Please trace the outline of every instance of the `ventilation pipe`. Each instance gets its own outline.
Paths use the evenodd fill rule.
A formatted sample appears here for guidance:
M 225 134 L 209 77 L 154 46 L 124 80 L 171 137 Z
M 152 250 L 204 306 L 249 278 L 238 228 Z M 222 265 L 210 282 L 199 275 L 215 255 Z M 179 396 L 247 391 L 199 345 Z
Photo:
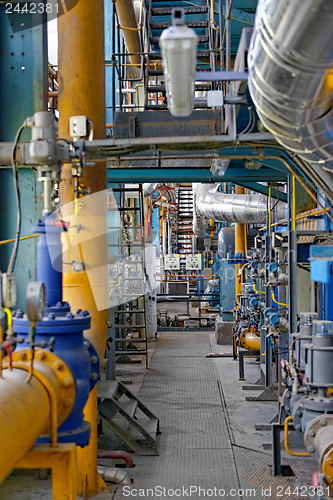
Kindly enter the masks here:
M 257 10 L 255 26 L 248 57 L 249 75 L 249 90 L 261 121 L 268 130 L 273 133 L 279 143 L 309 163 L 319 164 L 312 167 L 324 179 L 323 169 L 329 171 L 332 180 L 333 166 L 333 82 L 330 70 L 333 65 L 333 2 L 325 0 L 260 0 Z
M 141 47 L 139 33 L 136 19 L 135 12 L 132 0 L 116 0 L 116 10 L 122 35 L 124 39 L 128 53 L 138 53 L 133 55 L 129 56 L 131 63 L 140 65 L 140 57 Z
M 204 236 L 207 225 L 204 218 L 210 218 L 216 221 L 221 221 L 235 223 L 261 223 L 265 222 L 267 213 L 267 197 L 263 195 L 251 194 L 224 194 L 217 191 L 219 184 L 211 185 L 203 184 L 195 185 L 194 183 L 193 188 L 195 194 L 194 198 L 193 231 L 197 236 Z M 285 214 L 284 204 L 281 202 L 277 204 L 278 219 L 283 218 Z
M 147 197 L 154 193 L 158 187 L 159 183 L 143 183 L 142 187 L 143 191 L 143 196 L 146 197 Z

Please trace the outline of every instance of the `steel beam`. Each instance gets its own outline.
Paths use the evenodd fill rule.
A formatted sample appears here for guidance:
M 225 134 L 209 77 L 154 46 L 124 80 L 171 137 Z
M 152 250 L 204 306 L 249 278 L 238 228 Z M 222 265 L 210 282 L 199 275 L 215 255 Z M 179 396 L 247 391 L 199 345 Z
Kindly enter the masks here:
M 281 181 L 285 181 L 285 175 L 277 171 L 264 167 L 258 171 L 250 171 L 243 168 L 229 168 L 224 176 L 218 177 L 214 177 L 208 168 L 196 168 L 192 169 L 188 168 L 179 169 L 175 168 L 152 169 L 138 168 L 108 168 L 107 182 L 110 184 L 116 182 L 134 183 L 137 182 L 235 182 L 242 181 L 247 178 L 253 182 L 258 181 L 272 180 Z
M 251 181 L 239 181 L 238 184 L 243 187 L 250 189 L 265 195 L 268 196 L 269 192 L 269 188 L 268 187 L 258 183 L 259 182 L 252 182 L 252 178 L 251 176 Z M 272 188 L 271 190 L 271 194 L 272 198 L 277 199 L 286 203 L 287 203 L 288 199 L 288 198 L 287 194 Z

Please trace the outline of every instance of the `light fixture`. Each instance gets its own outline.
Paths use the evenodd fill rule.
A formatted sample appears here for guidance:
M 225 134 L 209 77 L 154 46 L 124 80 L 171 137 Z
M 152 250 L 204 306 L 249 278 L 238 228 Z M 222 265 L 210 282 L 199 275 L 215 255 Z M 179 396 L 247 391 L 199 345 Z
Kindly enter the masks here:
M 213 158 L 212 163 L 210 170 L 214 177 L 224 176 L 228 168 L 230 163 L 230 159 L 226 158 L 225 158 L 215 157 L 217 158 Z
M 166 91 L 167 102 L 170 113 L 174 116 L 179 117 L 189 116 L 193 110 L 194 92 L 194 85 L 197 56 L 197 51 L 198 37 L 194 30 L 188 27 L 184 23 L 184 9 L 180 8 L 173 8 L 171 13 L 172 19 L 172 25 L 163 31 L 160 37 L 159 42 L 161 49 Z

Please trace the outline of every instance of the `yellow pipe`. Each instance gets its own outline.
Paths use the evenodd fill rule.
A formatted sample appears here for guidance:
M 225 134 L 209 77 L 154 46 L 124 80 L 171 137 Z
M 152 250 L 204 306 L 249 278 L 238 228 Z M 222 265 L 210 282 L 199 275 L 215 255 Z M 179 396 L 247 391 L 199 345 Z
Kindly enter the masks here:
M 288 438 L 288 423 L 293 420 L 293 417 L 289 416 L 285 418 L 284 425 L 284 445 L 286 450 L 290 455 L 298 457 L 308 457 L 311 455 L 308 453 L 296 453 L 291 451 L 289 447 Z
M 117 14 L 120 26 L 122 27 L 124 40 L 126 45 L 127 50 L 129 53 L 141 53 L 141 47 L 137 24 L 132 0 L 115 0 Z M 138 64 L 141 62 L 139 54 L 129 56 L 131 63 Z
M 269 196 L 268 211 L 269 223 L 268 221 L 269 231 L 269 235 L 270 237 L 272 232 L 271 219 L 271 184 L 269 184 Z
M 295 231 L 296 229 L 296 182 L 295 175 L 293 175 L 292 178 L 292 230 Z
M 29 239 L 34 238 L 38 236 L 39 236 L 39 234 L 35 234 L 33 235 L 32 235 L 24 237 L 20 237 L 19 240 L 20 241 Z M 4 240 L 0 241 L 0 245 L 1 245 L 14 242 L 17 240 L 15 238 L 13 239 Z
M 25 350 L 12 353 L 12 369 L 6 357 L 4 361 L 0 382 L 0 439 L 2 450 L 0 457 L 0 483 L 5 479 L 18 462 L 29 450 L 40 435 L 51 432 L 52 444 L 56 444 L 56 428 L 63 423 L 71 411 L 75 398 L 75 386 L 70 370 L 56 355 L 39 349 L 35 351 L 34 370 L 28 383 L 27 376 L 30 369 L 29 356 L 32 352 Z M 56 370 L 55 362 L 62 362 L 62 370 Z
M 12 331 L 12 313 L 10 309 L 9 308 L 5 308 L 3 309 L 7 316 L 8 329 L 9 329 L 11 333 Z
M 254 282 L 253 284 L 253 288 L 256 293 L 265 294 L 265 292 L 257 290 Z
M 215 26 L 216 24 L 214 17 L 215 17 L 214 14 L 214 0 L 211 0 L 211 10 L 212 18 L 211 25 L 213 29 L 213 30 L 218 31 L 219 29 L 220 28 Z
M 243 331 L 240 336 L 240 342 L 242 346 L 246 349 L 250 351 L 260 351 L 260 336 L 255 333 L 257 330 L 252 329 L 254 328 L 250 328 Z
M 90 393 L 84 412 L 85 420 L 90 422 L 91 426 L 91 434 L 89 446 L 82 448 L 78 447 L 77 450 L 78 470 L 77 471 L 79 480 L 78 485 L 80 488 L 79 494 L 85 498 L 91 495 L 93 490 L 108 490 L 108 488 L 97 473 L 97 464 L 95 467 L 95 461 L 91 460 L 91 455 L 98 457 L 97 456 L 97 385 Z M 80 471 L 80 464 L 84 464 L 84 466 Z
M 18 369 L 11 370 L 3 370 L 0 382 L 0 412 L 1 446 L 2 451 L 0 455 L 0 482 L 1 484 L 15 466 L 16 462 L 24 456 L 33 445 L 38 437 L 42 434 L 46 432 L 49 420 L 49 410 L 50 406 L 47 391 L 34 376 L 28 384 L 26 381 L 26 371 Z
M 246 256 L 247 252 L 246 245 L 246 236 L 245 238 L 246 230 L 246 224 L 242 223 L 235 223 L 235 254 L 239 253 Z M 235 292 L 236 298 L 240 293 L 241 295 L 242 289 L 243 275 L 238 276 L 238 271 L 242 268 L 239 264 L 235 266 L 236 275 L 235 280 Z M 241 187 L 237 185 L 235 187 L 235 194 L 244 194 L 245 192 L 244 188 Z
M 59 136 L 69 139 L 69 117 L 75 115 L 86 115 L 94 124 L 96 140 L 105 138 L 105 71 L 104 48 L 104 17 L 103 0 L 81 0 L 58 19 L 59 42 L 58 46 L 59 60 Z M 63 279 L 64 300 L 69 302 L 73 310 L 82 309 L 88 310 L 92 317 L 91 328 L 85 335 L 94 345 L 103 363 L 107 332 L 108 311 L 107 244 L 107 215 L 106 206 L 100 206 L 90 213 L 86 213 L 84 207 L 80 212 L 78 218 L 88 239 L 82 245 L 86 270 L 96 269 L 95 277 L 96 285 L 94 296 L 87 271 L 79 273 L 65 273 Z M 78 464 L 78 494 L 82 494 L 87 483 L 86 495 L 96 494 L 99 487 L 96 473 L 97 457 L 95 446 L 89 445 L 85 449 L 77 448 Z M 86 168 L 82 179 L 85 189 L 90 188 L 92 193 L 101 192 L 107 193 L 106 162 L 98 162 L 95 166 Z M 61 206 L 73 201 L 73 181 L 71 164 L 63 165 L 59 190 Z M 94 443 L 97 438 L 95 422 L 97 415 L 89 414 L 89 421 L 93 429 L 90 443 Z M 102 298 L 106 307 L 97 306 L 95 300 L 96 295 Z M 90 237 L 94 232 L 98 223 L 99 237 Z M 91 400 L 97 396 L 94 391 L 90 396 L 87 405 L 91 405 Z M 117 2 L 125 7 L 128 1 Z M 119 19 L 122 25 L 128 24 Z M 79 232 L 77 238 L 81 237 Z
M 282 306 L 289 307 L 289 304 L 283 303 L 278 302 L 275 298 L 275 294 L 272 288 L 272 298 L 273 302 L 277 304 L 278 305 Z

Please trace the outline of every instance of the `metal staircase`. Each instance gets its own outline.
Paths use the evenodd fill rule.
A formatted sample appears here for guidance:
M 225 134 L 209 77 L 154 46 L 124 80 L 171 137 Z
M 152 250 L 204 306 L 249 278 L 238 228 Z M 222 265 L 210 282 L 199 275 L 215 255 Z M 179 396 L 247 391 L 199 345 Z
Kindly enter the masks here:
M 159 427 L 159 419 L 144 405 L 142 401 L 131 393 L 122 382 L 112 381 L 102 381 L 98 383 L 99 413 L 101 420 L 103 426 L 111 430 L 119 437 L 138 455 L 158 455 L 156 439 L 160 432 Z
M 109 227 L 118 231 L 117 241 L 108 245 L 117 249 L 117 273 L 114 277 L 114 282 L 118 281 L 118 294 L 116 302 L 118 306 L 115 310 L 115 340 L 116 348 L 115 353 L 117 362 L 133 362 L 132 356 L 145 356 L 146 368 L 148 366 L 147 322 L 145 304 L 145 297 L 147 282 L 147 276 L 145 264 L 145 238 L 144 215 L 144 202 L 141 184 L 133 187 L 124 187 L 114 188 L 113 192 L 119 201 L 113 210 L 120 212 L 120 227 Z
M 181 255 L 191 254 L 192 252 L 193 221 L 193 196 L 192 187 L 188 186 L 180 185 L 177 194 L 178 210 L 177 233 L 177 253 Z
M 168 2 L 161 0 L 149 0 L 148 9 L 147 31 L 146 35 L 150 49 L 147 55 L 145 93 L 145 110 L 156 110 L 167 109 L 164 80 L 159 43 L 159 38 L 163 30 L 170 26 L 171 22 L 171 9 L 175 7 L 183 7 L 185 11 L 185 20 L 187 25 L 195 30 L 198 36 L 198 71 L 202 65 L 208 64 L 205 69 L 211 68 L 215 71 L 214 42 L 214 33 L 211 20 L 210 1 L 206 0 L 206 5 L 193 5 L 189 6 L 187 1 L 172 0 Z M 195 91 L 206 91 L 212 89 L 212 83 L 205 84 L 196 84 Z M 199 107 L 205 107 L 202 103 Z

